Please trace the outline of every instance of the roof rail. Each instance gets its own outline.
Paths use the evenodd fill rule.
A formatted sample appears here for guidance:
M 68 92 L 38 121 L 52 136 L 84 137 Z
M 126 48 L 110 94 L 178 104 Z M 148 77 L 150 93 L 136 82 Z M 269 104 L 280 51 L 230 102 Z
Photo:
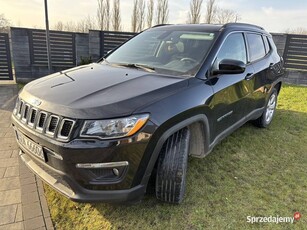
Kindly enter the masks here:
M 171 25 L 173 24 L 158 24 L 152 27 L 152 28 L 164 26 Z
M 246 27 L 250 27 L 259 29 L 264 30 L 264 28 L 256 25 L 245 23 L 228 23 L 224 25 L 223 24 L 223 28 L 233 27 L 238 26 Z

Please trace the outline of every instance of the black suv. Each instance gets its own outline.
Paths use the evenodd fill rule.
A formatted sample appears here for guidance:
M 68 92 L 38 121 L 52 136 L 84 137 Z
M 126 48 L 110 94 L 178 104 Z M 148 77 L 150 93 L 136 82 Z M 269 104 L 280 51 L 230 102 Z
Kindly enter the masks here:
M 146 191 L 148 182 L 153 180 L 156 196 L 159 200 L 172 203 L 180 203 L 184 197 L 188 155 L 201 158 L 206 156 L 218 142 L 251 119 L 257 126 L 266 127 L 271 123 L 277 103 L 277 97 L 281 87 L 281 76 L 283 72 L 283 61 L 278 54 L 271 35 L 259 26 L 238 23 L 222 25 L 160 25 L 142 32 L 111 52 L 97 63 L 78 67 L 50 75 L 36 80 L 28 84 L 20 91 L 12 117 L 13 124 L 21 151 L 20 156 L 27 166 L 45 181 L 61 193 L 76 201 L 88 202 L 95 201 L 120 202 L 134 202 L 140 200 Z

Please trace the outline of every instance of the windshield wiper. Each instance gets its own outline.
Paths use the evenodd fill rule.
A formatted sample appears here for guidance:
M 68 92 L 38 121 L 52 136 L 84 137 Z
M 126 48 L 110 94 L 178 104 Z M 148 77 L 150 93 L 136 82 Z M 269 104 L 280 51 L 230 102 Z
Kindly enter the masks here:
M 111 64 L 107 59 L 103 57 L 102 60 L 102 61 L 108 63 L 106 64 Z
M 141 64 L 133 63 L 111 63 L 118 66 L 121 66 L 131 68 L 135 68 L 144 70 L 148 72 L 155 72 L 155 68 L 153 67 Z

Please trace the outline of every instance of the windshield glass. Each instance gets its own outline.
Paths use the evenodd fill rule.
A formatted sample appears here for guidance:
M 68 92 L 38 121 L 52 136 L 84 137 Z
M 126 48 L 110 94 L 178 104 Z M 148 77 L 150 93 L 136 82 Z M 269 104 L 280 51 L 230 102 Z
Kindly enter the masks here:
M 198 32 L 188 31 L 172 31 L 150 30 L 142 33 L 129 41 L 109 55 L 104 61 L 109 64 L 126 66 L 127 67 L 146 67 L 158 73 L 174 75 L 178 76 L 181 75 L 185 75 L 194 76 L 200 67 L 210 48 L 215 37 L 215 33 Z

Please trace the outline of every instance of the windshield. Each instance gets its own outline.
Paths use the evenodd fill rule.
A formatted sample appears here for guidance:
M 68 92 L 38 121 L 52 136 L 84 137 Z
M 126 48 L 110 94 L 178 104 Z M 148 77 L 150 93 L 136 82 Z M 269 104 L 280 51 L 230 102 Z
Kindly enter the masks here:
M 109 64 L 136 68 L 149 69 L 158 73 L 174 75 L 178 76 L 181 75 L 185 75 L 194 76 L 200 67 L 210 48 L 215 37 L 215 33 L 198 32 L 188 31 L 172 31 L 150 30 L 142 33 L 129 41 L 109 55 L 104 61 Z

